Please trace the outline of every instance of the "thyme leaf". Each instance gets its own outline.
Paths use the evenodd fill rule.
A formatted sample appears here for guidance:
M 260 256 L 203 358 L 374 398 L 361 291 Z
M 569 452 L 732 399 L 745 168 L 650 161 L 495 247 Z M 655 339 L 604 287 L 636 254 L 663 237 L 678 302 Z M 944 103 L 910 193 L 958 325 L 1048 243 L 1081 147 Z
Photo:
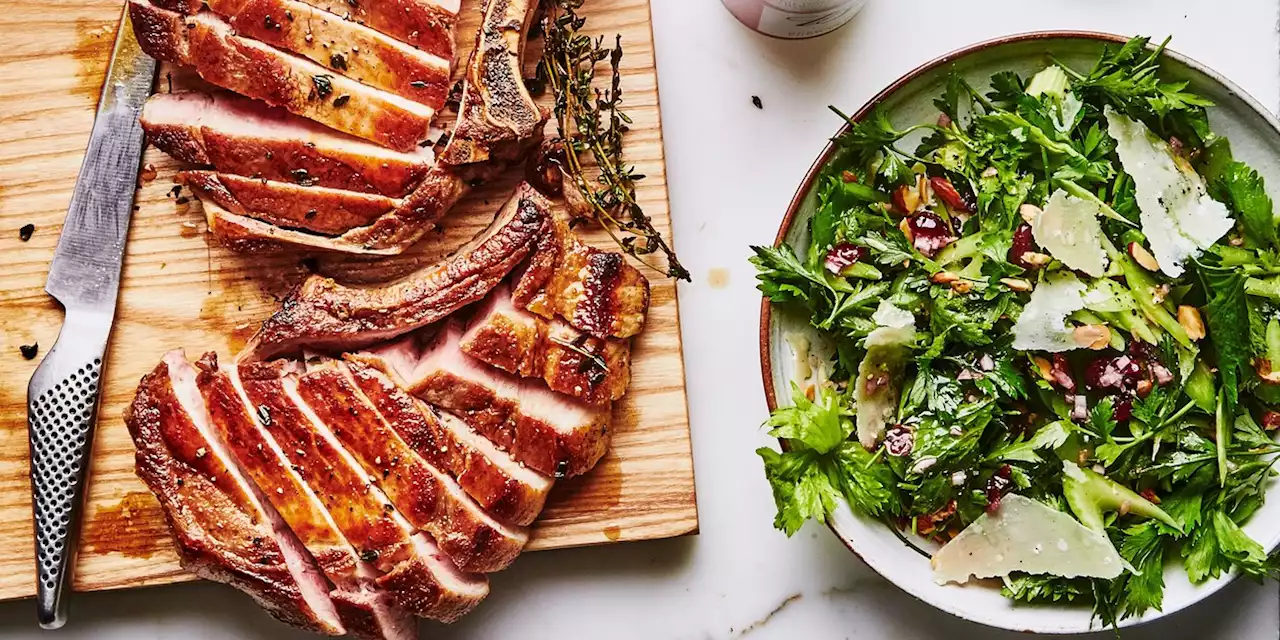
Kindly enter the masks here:
M 538 79 L 552 89 L 559 138 L 566 150 L 562 169 L 568 182 L 566 186 L 580 193 L 584 207 L 601 225 L 625 253 L 669 277 L 690 281 L 690 273 L 679 261 L 673 248 L 653 226 L 653 222 L 636 200 L 636 183 L 646 177 L 624 162 L 623 138 L 633 121 L 622 109 L 623 93 L 621 86 L 620 62 L 623 52 L 620 34 L 611 47 L 606 45 L 604 36 L 594 37 L 580 33 L 587 20 L 577 13 L 584 0 L 550 0 L 543 24 L 544 52 L 538 68 Z M 596 65 L 604 62 L 609 64 L 610 81 L 607 88 L 595 88 Z M 663 269 L 645 258 L 658 253 L 665 255 L 667 266 Z M 592 161 L 597 176 L 589 179 L 583 164 L 584 156 Z
M 597 354 L 578 344 L 573 341 L 566 340 L 557 336 L 550 336 L 551 341 L 564 348 L 574 352 L 591 361 L 603 372 L 608 373 L 609 369 L 604 359 Z

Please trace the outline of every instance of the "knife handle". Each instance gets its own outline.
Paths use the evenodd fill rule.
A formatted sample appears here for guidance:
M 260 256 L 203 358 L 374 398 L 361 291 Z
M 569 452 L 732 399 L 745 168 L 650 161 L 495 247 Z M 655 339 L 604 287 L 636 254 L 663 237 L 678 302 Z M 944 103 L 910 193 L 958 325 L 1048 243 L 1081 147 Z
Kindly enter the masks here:
M 102 381 L 102 369 L 111 318 L 90 312 L 77 312 L 68 308 L 64 323 L 56 342 L 33 374 L 28 389 L 28 417 L 35 538 L 38 618 L 41 626 L 50 629 L 61 627 L 67 619 L 66 598 L 74 562 Z

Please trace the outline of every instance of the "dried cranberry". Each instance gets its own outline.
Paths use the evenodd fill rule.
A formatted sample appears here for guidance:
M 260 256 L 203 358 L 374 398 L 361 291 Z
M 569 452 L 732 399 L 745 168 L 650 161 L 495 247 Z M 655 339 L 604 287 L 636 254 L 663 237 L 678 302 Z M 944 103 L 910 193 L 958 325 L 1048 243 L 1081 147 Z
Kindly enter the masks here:
M 1268 410 L 1263 413 L 1262 418 L 1262 425 L 1265 430 L 1270 431 L 1280 428 L 1280 412 L 1272 411 Z
M 914 447 L 914 434 L 913 430 L 906 426 L 901 424 L 897 424 L 887 430 L 885 436 L 884 445 L 886 450 L 889 455 L 898 456 L 905 456 L 910 454 Z
M 986 483 L 985 492 L 988 503 L 986 507 L 987 512 L 993 514 L 998 511 L 1001 503 L 1001 499 L 1004 494 L 1012 484 L 1012 470 L 1010 466 L 1006 464 L 1001 466 Z
M 1087 389 L 1109 395 L 1132 392 L 1136 390 L 1138 382 L 1141 378 L 1142 370 L 1137 360 L 1127 355 L 1120 355 L 1113 357 L 1103 357 L 1096 359 L 1087 367 L 1085 375 L 1085 384 Z
M 830 272 L 836 275 L 841 275 L 846 268 L 862 260 L 866 254 L 866 249 L 846 242 L 842 242 L 832 247 L 827 253 L 824 262 L 824 267 Z
M 1131 419 L 1132 415 L 1133 405 L 1132 397 L 1127 395 L 1121 397 L 1115 402 L 1112 413 L 1112 418 L 1117 422 L 1126 422 Z
M 955 240 L 950 228 L 944 220 L 935 213 L 926 210 L 918 213 L 908 220 L 913 246 L 923 255 L 932 258 L 943 248 Z
M 846 183 L 854 183 L 858 182 L 857 175 L 851 171 L 847 170 L 843 170 L 841 174 L 842 180 Z
M 1031 226 L 1029 224 L 1023 223 L 1018 227 L 1013 236 L 1012 241 L 1012 245 L 1008 255 L 1009 262 L 1025 269 L 1034 269 L 1036 266 L 1026 261 L 1023 256 L 1026 254 L 1036 252 L 1038 247 L 1035 243 Z
M 929 179 L 930 185 L 936 195 L 952 210 L 967 213 L 973 213 L 974 207 L 968 202 L 967 202 L 949 179 L 942 177 L 933 177 Z
M 1154 346 L 1142 340 L 1131 340 L 1126 351 L 1131 357 L 1140 361 L 1150 361 L 1157 360 L 1157 358 Z

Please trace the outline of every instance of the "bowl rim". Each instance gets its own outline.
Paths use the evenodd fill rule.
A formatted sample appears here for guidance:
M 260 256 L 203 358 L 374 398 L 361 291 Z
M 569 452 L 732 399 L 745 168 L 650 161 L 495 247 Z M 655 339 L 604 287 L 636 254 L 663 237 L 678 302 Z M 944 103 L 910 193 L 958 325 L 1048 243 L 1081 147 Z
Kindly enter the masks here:
M 1069 30 L 1039 30 L 1005 35 L 966 45 L 934 58 L 908 71 L 872 97 L 849 117 L 854 121 L 860 121 L 891 96 L 921 76 L 969 55 L 994 47 L 1031 41 L 1069 39 L 1095 40 L 1104 44 L 1124 44 L 1130 37 L 1108 32 Z M 822 170 L 835 154 L 835 139 L 849 131 L 851 124 L 845 123 L 828 142 L 810 167 L 789 203 L 772 245 L 776 249 L 783 244 L 803 204 Z M 771 414 L 778 408 L 770 343 L 770 331 L 772 319 L 772 302 L 762 294 L 759 330 L 759 352 L 766 403 Z M 1163 54 L 1214 79 L 1245 103 L 1280 134 L 1280 120 L 1255 98 L 1232 81 L 1206 65 L 1181 53 L 1166 49 Z M 1118 623 L 1117 628 L 1139 626 L 1163 618 L 1199 603 L 1234 582 L 1240 575 L 1233 570 L 1214 581 L 1217 587 L 1201 598 L 1178 608 L 1159 611 L 1156 615 L 1131 618 Z M 1000 628 L 983 621 L 961 616 L 952 611 L 936 606 L 890 579 L 865 560 L 861 554 L 829 518 L 824 524 L 849 551 L 884 579 L 912 597 L 932 607 L 985 626 Z M 1087 634 L 1098 629 L 1076 631 Z

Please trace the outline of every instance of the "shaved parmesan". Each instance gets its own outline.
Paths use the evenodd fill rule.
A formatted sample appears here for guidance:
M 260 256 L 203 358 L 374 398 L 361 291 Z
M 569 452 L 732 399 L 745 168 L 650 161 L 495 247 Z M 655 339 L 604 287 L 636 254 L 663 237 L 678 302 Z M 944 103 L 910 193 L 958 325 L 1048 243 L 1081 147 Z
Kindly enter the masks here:
M 1155 137 L 1146 126 L 1107 107 L 1105 111 L 1111 137 L 1117 141 L 1117 151 L 1123 167 L 1134 181 L 1142 229 L 1163 272 L 1172 277 L 1182 275 L 1184 261 L 1197 256 L 1230 231 L 1234 224 L 1225 206 L 1209 197 L 1204 181 L 1185 161 L 1179 161 L 1165 142 Z
M 859 441 L 867 449 L 873 449 L 896 411 L 908 349 L 915 338 L 914 316 L 910 312 L 903 310 L 884 299 L 872 317 L 879 326 L 867 336 L 865 344 L 867 352 L 860 364 L 854 390 L 856 429 Z
M 982 578 L 1003 577 L 1015 572 L 1066 577 L 1116 578 L 1126 569 L 1127 565 L 1105 534 L 1085 527 L 1071 516 L 1037 501 L 1015 494 L 1004 497 L 996 514 L 983 514 L 937 552 L 931 559 L 935 581 L 941 585 L 949 582 L 966 583 L 971 577 Z
M 879 327 L 894 328 L 898 328 L 914 326 L 914 317 L 911 313 L 896 306 L 890 300 L 882 300 L 876 311 L 872 314 L 872 319 Z
M 1071 272 L 1060 272 L 1051 276 L 1033 290 L 1029 301 L 1018 318 L 1012 330 L 1014 337 L 1013 347 L 1018 350 L 1033 351 L 1061 352 L 1079 348 L 1073 337 L 1073 330 L 1066 326 L 1067 315 L 1084 308 L 1086 287 Z
M 1067 266 L 1095 277 L 1101 277 L 1105 273 L 1108 263 L 1107 255 L 1103 247 L 1102 229 L 1098 217 L 1101 211 L 1097 203 L 1069 195 L 1059 188 L 1052 194 L 1043 211 L 1031 221 L 1034 240 L 1051 255 Z

